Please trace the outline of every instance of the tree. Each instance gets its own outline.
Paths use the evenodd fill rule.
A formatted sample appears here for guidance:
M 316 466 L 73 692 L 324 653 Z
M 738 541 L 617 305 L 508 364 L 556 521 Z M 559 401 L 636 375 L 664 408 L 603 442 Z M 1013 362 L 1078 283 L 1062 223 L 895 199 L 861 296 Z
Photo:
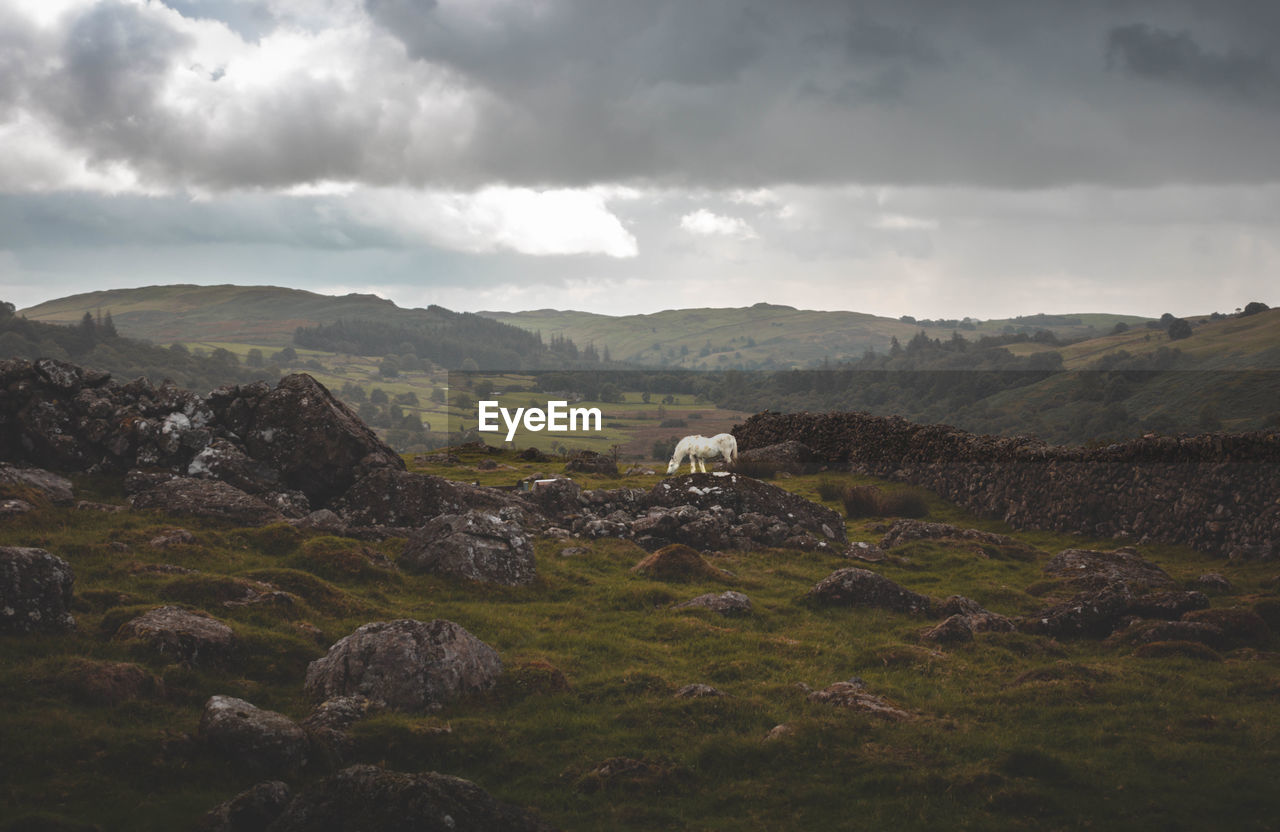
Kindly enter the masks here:
M 1270 308 L 1267 304 L 1255 301 L 1253 302 L 1249 302 L 1243 309 L 1240 314 L 1242 317 L 1251 315 L 1266 311 Z
M 1170 340 L 1179 340 L 1187 338 L 1192 335 L 1192 329 L 1190 323 L 1183 319 L 1179 318 L 1173 320 L 1169 325 L 1167 331 Z
M 1120 321 L 1115 324 L 1111 334 L 1121 334 L 1126 332 L 1129 330 L 1129 326 L 1126 322 Z
M 108 310 L 101 325 L 102 332 L 102 336 L 108 338 L 118 338 L 119 334 L 115 326 L 110 312 Z
M 460 370 L 464 372 L 475 372 L 480 369 L 478 364 L 475 359 L 468 357 L 463 359 L 460 365 Z
M 386 405 L 389 401 L 389 397 L 387 393 L 380 388 L 373 388 L 369 395 L 369 400 L 372 404 L 379 405 Z
M 289 345 L 272 355 L 271 359 L 274 363 L 287 364 L 291 364 L 296 362 L 298 357 L 295 349 Z
M 16 307 L 13 303 L 0 301 L 0 321 L 14 316 L 16 311 Z
M 400 365 L 398 360 L 391 357 L 386 357 L 379 365 L 378 371 L 380 376 L 384 378 L 395 378 L 399 376 L 400 372 Z
M 263 352 L 259 349 L 255 348 L 249 350 L 246 357 L 246 366 L 253 368 L 260 368 L 265 366 L 265 360 Z

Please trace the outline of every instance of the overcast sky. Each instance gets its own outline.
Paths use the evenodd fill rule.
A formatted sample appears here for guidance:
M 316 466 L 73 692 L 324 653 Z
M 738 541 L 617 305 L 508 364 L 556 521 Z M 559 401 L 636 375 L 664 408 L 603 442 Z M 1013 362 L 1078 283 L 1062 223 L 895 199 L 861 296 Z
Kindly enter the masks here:
M 999 317 L 1040 312 L 1109 311 L 1151 315 L 1229 311 L 1253 299 L 1279 304 L 1280 266 L 1280 2 L 1254 2 L 727 0 L 279 0 L 0 0 L 0 297 L 24 306 L 79 291 L 172 282 L 278 284 L 326 292 L 373 291 L 408 307 L 436 303 L 463 310 L 557 307 L 612 313 L 767 302 L 920 317 Z

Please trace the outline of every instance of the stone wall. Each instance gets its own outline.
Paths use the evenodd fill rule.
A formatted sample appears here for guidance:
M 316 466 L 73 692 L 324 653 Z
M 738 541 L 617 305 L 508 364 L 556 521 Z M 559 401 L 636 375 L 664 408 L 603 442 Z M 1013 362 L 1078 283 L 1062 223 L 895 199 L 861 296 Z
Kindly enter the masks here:
M 822 462 L 922 486 L 975 512 L 1002 519 L 1015 527 L 1057 530 L 1100 536 L 1186 544 L 1204 552 L 1238 558 L 1272 558 L 1280 547 L 1280 432 L 1151 437 L 1094 448 L 1051 446 L 1034 439 L 975 435 L 944 425 L 918 425 L 896 417 L 877 417 L 862 413 L 760 413 L 732 430 L 742 451 L 794 439 L 806 444 Z

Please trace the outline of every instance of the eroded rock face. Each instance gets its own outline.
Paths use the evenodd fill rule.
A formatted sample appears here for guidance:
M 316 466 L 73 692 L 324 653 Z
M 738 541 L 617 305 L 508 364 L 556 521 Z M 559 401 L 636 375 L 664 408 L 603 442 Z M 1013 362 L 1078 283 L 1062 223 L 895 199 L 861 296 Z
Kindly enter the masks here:
M 502 664 L 496 652 L 456 623 L 441 619 L 425 622 L 409 619 L 365 624 L 333 645 L 325 656 L 309 664 L 306 679 L 306 691 L 315 699 L 358 695 L 391 708 L 410 711 L 433 710 L 458 697 L 490 688 L 502 672 Z
M 261 709 L 242 699 L 218 695 L 210 698 L 205 705 L 199 728 L 201 738 L 237 764 L 259 772 L 287 772 L 299 770 L 307 761 L 308 739 L 306 732 L 295 722 L 282 714 Z
M 171 606 L 164 606 L 152 610 L 121 625 L 115 636 L 115 640 L 136 640 L 146 644 L 163 657 L 171 661 L 184 662 L 194 665 L 215 665 L 226 661 L 232 654 L 235 644 L 234 634 L 230 627 L 204 612 L 194 612 Z
M 525 810 L 499 802 L 474 783 L 460 778 L 429 772 L 410 774 L 386 770 L 368 765 L 357 764 L 317 783 L 296 797 L 271 827 L 272 832 L 358 832 L 362 830 L 400 830 L 422 832 L 554 832 L 551 828 Z
M 75 628 L 75 621 L 70 612 L 74 577 L 70 564 L 42 549 L 19 547 L 0 547 L 0 633 L 64 632 Z
M 902 587 L 891 580 L 868 570 L 855 567 L 848 567 L 836 571 L 821 581 L 810 590 L 807 597 L 818 604 L 838 606 L 871 606 L 911 614 L 932 614 L 933 604 L 930 598 Z
M 469 511 L 464 514 L 444 514 L 431 519 L 407 541 L 399 562 L 404 570 L 452 575 L 483 582 L 514 586 L 531 583 L 537 576 L 532 544 L 519 525 L 505 521 L 497 515 L 478 511 Z
M 210 480 L 187 477 L 175 477 L 132 496 L 130 501 L 134 509 L 156 509 L 171 515 L 205 517 L 220 519 L 242 526 L 259 526 L 283 520 L 283 515 L 276 509 L 261 500 L 219 480 Z
M 281 379 L 276 388 L 257 400 L 248 429 L 242 429 L 241 438 L 249 455 L 270 465 L 289 488 L 302 491 L 313 504 L 321 506 L 343 494 L 361 474 L 377 469 L 404 470 L 403 460 L 361 421 L 355 413 L 308 374 L 294 374 Z

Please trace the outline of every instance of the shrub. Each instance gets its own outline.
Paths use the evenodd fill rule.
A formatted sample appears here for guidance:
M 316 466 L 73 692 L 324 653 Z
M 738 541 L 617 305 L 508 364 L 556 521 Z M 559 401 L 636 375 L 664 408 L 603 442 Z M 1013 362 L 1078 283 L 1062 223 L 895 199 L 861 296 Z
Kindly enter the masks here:
M 688 426 L 686 420 L 678 418 L 674 418 L 672 419 L 666 419 L 660 422 L 659 428 L 683 428 Z
M 1179 340 L 1187 338 L 1192 335 L 1192 329 L 1190 323 L 1185 320 L 1179 318 L 1170 323 L 1167 330 L 1170 340 Z
M 872 486 L 849 486 L 843 490 L 840 499 L 844 506 L 847 518 L 855 518 L 873 516 L 883 516 L 880 507 L 883 495 L 879 488 Z

